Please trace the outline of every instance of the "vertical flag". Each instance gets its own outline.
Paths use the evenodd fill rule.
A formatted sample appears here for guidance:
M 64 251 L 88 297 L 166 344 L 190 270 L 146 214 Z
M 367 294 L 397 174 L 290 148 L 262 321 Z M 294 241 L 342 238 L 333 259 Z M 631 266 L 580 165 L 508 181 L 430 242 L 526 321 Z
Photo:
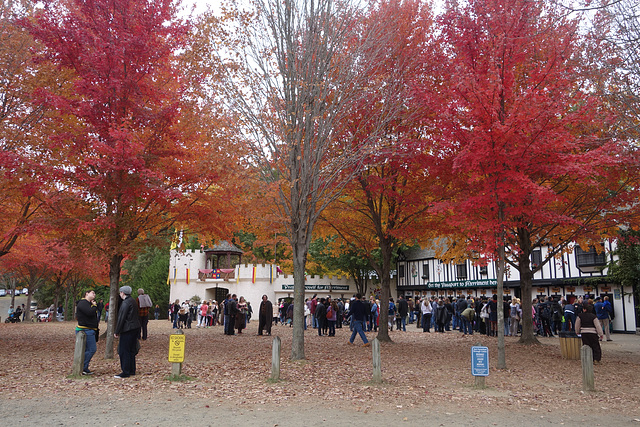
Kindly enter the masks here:
M 273 265 L 270 265 L 270 274 L 269 283 L 272 284 L 273 282 L 273 267 L 274 269 Z
M 167 283 L 167 285 L 170 285 L 170 272 L 168 272 Z
M 239 278 L 240 266 L 239 264 L 235 267 L 237 268 L 236 277 L 236 284 L 239 284 Z
M 190 273 L 189 268 L 186 268 L 186 284 L 188 285 L 190 281 Z
M 252 273 L 252 283 L 255 283 L 256 281 L 256 266 L 253 266 Z
M 174 275 L 173 284 L 175 285 L 177 281 L 177 267 L 174 267 Z

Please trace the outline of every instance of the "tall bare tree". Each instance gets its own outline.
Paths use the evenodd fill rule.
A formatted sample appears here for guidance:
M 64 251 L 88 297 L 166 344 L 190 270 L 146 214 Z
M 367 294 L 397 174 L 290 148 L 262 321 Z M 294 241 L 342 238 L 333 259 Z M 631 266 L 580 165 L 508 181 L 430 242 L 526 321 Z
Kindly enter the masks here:
M 360 19 L 366 11 L 349 1 L 317 0 L 255 0 L 251 17 L 236 11 L 242 30 L 233 33 L 242 37 L 240 43 L 232 45 L 232 55 L 227 57 L 242 63 L 238 68 L 228 67 L 228 100 L 246 130 L 249 142 L 249 162 L 259 170 L 260 179 L 274 186 L 274 201 L 292 247 L 294 271 L 294 307 L 292 359 L 304 359 L 304 285 L 306 260 L 314 226 L 322 210 L 340 194 L 344 186 L 361 168 L 365 157 L 380 130 L 393 115 L 398 103 L 379 101 L 393 99 L 394 85 L 389 83 L 374 91 L 371 70 L 379 65 L 375 58 L 384 29 L 365 25 Z M 351 107 L 368 99 L 375 108 L 375 113 L 353 120 Z M 360 134 L 366 129 L 366 139 Z

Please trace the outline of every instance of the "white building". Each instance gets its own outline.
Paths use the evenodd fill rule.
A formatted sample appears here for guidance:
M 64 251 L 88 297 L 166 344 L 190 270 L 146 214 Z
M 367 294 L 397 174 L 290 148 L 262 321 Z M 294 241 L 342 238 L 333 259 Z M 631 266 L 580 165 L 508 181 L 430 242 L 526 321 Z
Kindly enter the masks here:
M 276 265 L 241 264 L 241 251 L 231 245 L 226 244 L 226 255 L 220 246 L 210 250 L 188 250 L 184 252 L 171 251 L 169 279 L 171 287 L 170 294 L 170 301 L 184 301 L 196 296 L 203 300 L 223 301 L 228 293 L 244 296 L 256 310 L 264 293 L 273 303 L 281 298 L 293 298 L 294 290 L 293 276 L 284 274 Z M 330 294 L 332 298 L 350 298 L 357 292 L 355 284 L 351 278 L 344 276 L 319 277 L 307 276 L 305 280 L 306 297 L 310 298 L 315 294 L 323 298 Z
M 593 248 L 586 252 L 576 246 L 574 251 L 553 259 L 534 274 L 532 285 L 532 298 L 544 296 L 559 296 L 566 299 L 571 303 L 577 298 L 587 296 L 595 297 L 608 295 L 614 309 L 613 329 L 618 332 L 636 333 L 635 305 L 632 286 L 613 285 L 607 276 L 607 261 L 613 259 L 614 242 L 608 242 L 604 248 L 598 252 Z M 434 250 L 409 250 L 401 256 L 398 263 L 397 291 L 410 296 L 445 296 L 470 295 L 474 297 L 491 296 L 497 292 L 497 264 L 492 262 L 485 266 L 475 265 L 470 259 L 458 264 L 444 263 L 435 257 Z M 520 297 L 520 283 L 519 272 L 512 267 L 507 269 L 504 280 L 504 295 Z M 549 248 L 539 248 L 534 250 L 531 259 L 532 267 L 540 264 Z

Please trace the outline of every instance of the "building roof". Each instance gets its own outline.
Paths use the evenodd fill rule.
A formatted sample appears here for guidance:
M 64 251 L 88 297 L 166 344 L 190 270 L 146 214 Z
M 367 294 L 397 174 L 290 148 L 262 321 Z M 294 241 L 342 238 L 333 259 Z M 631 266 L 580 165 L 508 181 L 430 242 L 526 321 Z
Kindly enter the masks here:
M 215 253 L 219 254 L 222 253 L 226 254 L 228 253 L 243 254 L 243 251 L 231 243 L 227 241 L 222 241 L 212 247 L 205 249 L 205 253 Z

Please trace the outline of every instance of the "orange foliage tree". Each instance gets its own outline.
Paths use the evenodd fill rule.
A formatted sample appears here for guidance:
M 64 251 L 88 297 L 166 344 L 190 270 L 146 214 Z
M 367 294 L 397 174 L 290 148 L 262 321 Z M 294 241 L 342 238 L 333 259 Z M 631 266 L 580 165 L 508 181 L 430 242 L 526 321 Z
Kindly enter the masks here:
M 60 224 L 103 253 L 108 262 L 111 294 L 105 357 L 113 358 L 113 340 L 121 267 L 124 257 L 135 252 L 140 246 L 154 241 L 153 236 L 167 231 L 175 222 L 203 216 L 204 211 L 210 212 L 209 223 L 220 223 L 216 212 L 207 201 L 223 198 L 220 176 L 227 152 L 218 151 L 215 136 L 199 121 L 197 96 L 189 91 L 189 69 L 180 55 L 188 46 L 190 27 L 177 18 L 177 4 L 171 1 L 124 0 L 106 1 L 59 0 L 47 1 L 35 20 L 22 22 L 43 46 L 39 59 L 71 73 L 74 78 L 72 92 L 66 96 L 51 93 L 44 88 L 46 105 L 54 107 L 63 119 L 71 118 L 78 124 L 50 137 L 50 146 L 65 164 L 56 170 L 57 180 L 66 187 L 68 198 L 63 205 L 71 208 L 58 210 Z

